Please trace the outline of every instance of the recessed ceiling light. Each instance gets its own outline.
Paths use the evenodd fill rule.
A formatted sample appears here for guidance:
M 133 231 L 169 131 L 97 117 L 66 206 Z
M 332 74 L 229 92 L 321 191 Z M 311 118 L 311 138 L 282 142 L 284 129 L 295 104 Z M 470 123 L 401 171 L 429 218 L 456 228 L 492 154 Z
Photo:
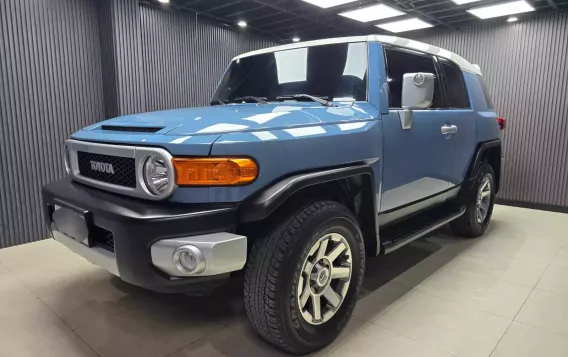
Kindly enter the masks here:
M 510 2 L 487 6 L 473 8 L 466 11 L 482 19 L 492 18 L 497 17 L 520 13 L 528 12 L 536 10 L 532 6 L 525 1 L 522 0 Z
M 378 27 L 384 29 L 388 31 L 397 33 L 400 32 L 409 31 L 413 30 L 427 28 L 434 26 L 421 20 L 417 18 L 412 18 L 410 19 L 376 25 Z
M 300 38 L 299 37 L 295 37 L 291 40 L 294 42 L 299 42 L 300 40 Z
M 516 17 L 509 17 L 507 20 L 507 22 L 514 22 L 518 21 L 518 18 Z
M 480 1 L 482 0 L 451 0 L 458 5 L 460 5 Z
M 358 0 L 303 0 L 303 1 L 317 6 L 323 8 L 328 8 L 357 1 Z
M 404 15 L 405 13 L 403 12 L 383 4 L 375 5 L 358 9 L 341 13 L 339 15 L 353 19 L 358 21 L 365 22 L 374 21 L 392 17 Z
M 248 24 L 244 21 L 240 21 L 236 24 L 240 27 L 246 27 L 247 25 Z
M 170 0 L 157 0 L 161 3 L 165 3 L 166 4 L 170 2 Z

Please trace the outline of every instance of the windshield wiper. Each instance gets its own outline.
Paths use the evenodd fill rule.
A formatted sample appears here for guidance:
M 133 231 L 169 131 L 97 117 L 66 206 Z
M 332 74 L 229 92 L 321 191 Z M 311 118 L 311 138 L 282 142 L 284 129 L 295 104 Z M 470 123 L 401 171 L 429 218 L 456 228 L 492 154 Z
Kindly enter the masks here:
M 244 96 L 240 97 L 234 98 L 235 101 L 248 101 L 253 100 L 259 103 L 263 104 L 267 104 L 267 98 L 265 97 L 247 96 Z
M 289 95 L 277 96 L 276 98 L 277 100 L 288 99 L 298 99 L 300 98 L 309 99 L 315 102 L 317 102 L 325 106 L 327 106 L 334 107 L 335 105 L 329 101 L 319 97 L 306 94 L 292 94 L 294 95 Z
M 220 99 L 214 98 L 216 99 L 212 99 L 209 104 L 212 105 L 226 105 L 226 102 Z

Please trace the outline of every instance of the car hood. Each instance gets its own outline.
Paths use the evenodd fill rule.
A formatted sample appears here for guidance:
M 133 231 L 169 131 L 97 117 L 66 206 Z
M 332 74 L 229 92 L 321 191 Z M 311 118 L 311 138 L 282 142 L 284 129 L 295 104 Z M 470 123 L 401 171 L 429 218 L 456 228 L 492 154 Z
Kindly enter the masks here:
M 150 127 L 158 130 L 151 135 L 172 135 L 185 136 L 210 135 L 237 132 L 251 131 L 336 123 L 346 121 L 373 119 L 371 104 L 365 102 L 344 104 L 339 104 L 335 107 L 328 107 L 315 103 L 294 102 L 290 103 L 283 103 L 257 104 L 233 104 L 218 106 L 187 108 L 152 112 L 122 116 L 104 121 L 88 127 L 82 130 L 103 133 L 112 131 L 103 129 L 122 127 L 112 133 L 132 134 L 139 128 Z

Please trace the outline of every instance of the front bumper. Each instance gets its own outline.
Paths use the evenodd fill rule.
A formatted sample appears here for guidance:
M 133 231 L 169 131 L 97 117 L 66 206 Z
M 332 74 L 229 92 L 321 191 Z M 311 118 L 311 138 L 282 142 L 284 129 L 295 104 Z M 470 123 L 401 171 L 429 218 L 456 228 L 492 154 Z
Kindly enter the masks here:
M 54 238 L 93 263 L 106 269 L 128 283 L 159 292 L 193 292 L 208 289 L 223 284 L 231 271 L 241 270 L 246 261 L 247 237 L 234 234 L 237 218 L 235 206 L 185 205 L 153 202 L 121 196 L 85 186 L 66 178 L 47 185 L 42 190 L 45 218 Z M 203 272 L 190 276 L 181 272 L 177 274 L 170 255 L 177 247 L 188 244 L 195 246 L 203 251 L 203 256 L 206 261 L 206 268 Z M 73 211 L 85 219 L 88 232 L 85 239 L 68 232 L 81 232 L 80 228 L 66 226 L 65 229 L 60 229 L 52 218 L 61 207 Z M 101 244 L 100 234 L 107 234 L 106 244 Z

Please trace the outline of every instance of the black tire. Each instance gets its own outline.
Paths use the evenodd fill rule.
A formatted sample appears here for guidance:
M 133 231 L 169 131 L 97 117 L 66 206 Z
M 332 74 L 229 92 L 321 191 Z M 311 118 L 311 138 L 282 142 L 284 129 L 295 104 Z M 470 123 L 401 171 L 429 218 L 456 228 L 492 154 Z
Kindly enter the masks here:
M 356 219 L 348 208 L 341 204 L 331 201 L 317 201 L 302 205 L 283 217 L 265 238 L 257 240 L 252 247 L 245 271 L 244 294 L 245 305 L 248 317 L 252 325 L 259 335 L 277 347 L 292 354 L 306 354 L 322 348 L 333 341 L 342 330 L 350 319 L 364 275 L 365 255 L 363 238 Z M 322 236 L 331 232 L 343 235 L 351 248 L 352 262 L 351 280 L 344 299 L 334 316 L 330 320 L 319 325 L 311 325 L 303 318 L 298 307 L 296 294 L 303 263 L 308 255 L 310 247 Z
M 494 205 L 495 189 L 495 177 L 493 169 L 488 163 L 484 162 L 477 168 L 472 184 L 467 192 L 465 192 L 460 199 L 460 204 L 466 206 L 466 212 L 457 219 L 451 222 L 450 226 L 457 235 L 470 238 L 479 237 L 484 233 L 489 224 L 491 218 Z M 479 190 L 486 177 L 490 182 L 490 201 L 486 216 L 480 223 L 477 218 L 477 203 Z

